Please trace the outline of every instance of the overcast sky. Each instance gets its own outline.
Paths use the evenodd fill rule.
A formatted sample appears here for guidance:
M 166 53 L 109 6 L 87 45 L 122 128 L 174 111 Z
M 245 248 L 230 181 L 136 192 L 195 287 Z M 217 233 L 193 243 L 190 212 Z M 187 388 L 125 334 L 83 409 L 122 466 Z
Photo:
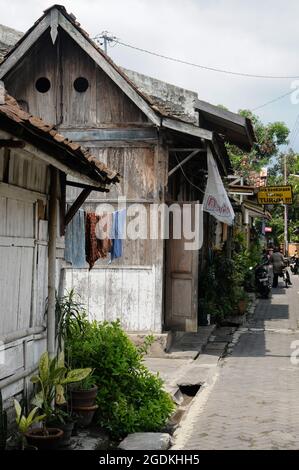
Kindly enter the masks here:
M 231 0 L 66 0 L 62 2 L 68 11 L 74 13 L 83 28 L 93 36 L 104 30 L 110 31 L 124 42 L 146 49 L 199 64 L 247 73 L 299 76 L 299 27 L 299 2 L 295 0 L 253 0 L 249 1 Z M 243 108 L 251 109 L 290 91 L 292 80 L 272 80 L 236 77 L 199 69 L 171 62 L 117 45 L 108 49 L 108 53 L 120 65 L 198 92 L 200 98 L 215 104 L 223 104 L 233 111 Z M 0 0 L 0 23 L 25 32 L 52 2 L 45 0 Z M 299 111 L 299 104 L 292 104 L 289 96 L 256 112 L 266 122 L 276 120 L 284 121 L 292 129 Z M 294 147 L 299 151 L 299 136 Z

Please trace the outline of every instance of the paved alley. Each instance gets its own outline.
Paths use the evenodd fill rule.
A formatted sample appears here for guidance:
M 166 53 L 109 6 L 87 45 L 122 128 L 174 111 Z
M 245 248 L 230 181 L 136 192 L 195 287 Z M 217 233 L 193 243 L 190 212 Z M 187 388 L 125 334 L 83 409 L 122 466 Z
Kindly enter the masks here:
M 291 344 L 294 340 L 298 341 L 297 349 L 299 350 L 299 278 L 292 276 L 293 286 L 287 290 L 280 287 L 273 290 L 272 298 L 268 300 L 260 300 L 253 316 L 241 331 L 241 336 L 232 353 L 219 363 L 216 373 L 207 386 L 196 397 L 182 426 L 177 435 L 174 449 L 299 449 L 299 365 L 292 365 L 290 358 L 292 351 Z

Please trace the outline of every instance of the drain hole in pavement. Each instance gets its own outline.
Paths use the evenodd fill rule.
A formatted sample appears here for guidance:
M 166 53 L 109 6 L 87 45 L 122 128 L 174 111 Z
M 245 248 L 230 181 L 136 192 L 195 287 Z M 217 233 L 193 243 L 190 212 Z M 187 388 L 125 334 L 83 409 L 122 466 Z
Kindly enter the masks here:
M 198 385 L 181 385 L 179 386 L 180 390 L 181 391 L 183 395 L 185 395 L 189 397 L 195 397 L 200 388 L 200 385 L 196 384 Z

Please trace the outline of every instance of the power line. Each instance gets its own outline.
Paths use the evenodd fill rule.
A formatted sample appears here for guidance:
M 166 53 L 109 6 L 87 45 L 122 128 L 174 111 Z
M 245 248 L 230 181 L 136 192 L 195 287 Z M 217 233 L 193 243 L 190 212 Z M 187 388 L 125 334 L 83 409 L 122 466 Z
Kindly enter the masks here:
M 278 101 L 286 97 L 287 96 L 291 95 L 293 92 L 297 90 L 297 87 L 296 89 L 292 89 L 292 90 L 273 99 L 267 102 L 263 103 L 263 104 L 252 109 L 252 111 L 255 111 L 264 107 L 268 105 Z
M 118 41 L 118 38 L 111 33 L 107 31 L 102 31 L 102 32 L 94 37 L 93 40 L 100 44 L 101 46 L 104 45 L 104 51 L 107 56 L 108 53 L 108 44 L 112 47 L 116 45 Z M 100 41 L 103 40 L 103 42 Z
M 152 51 L 147 50 L 139 47 L 128 44 L 116 39 L 114 43 L 142 52 L 161 58 L 171 61 L 191 66 L 198 68 L 215 72 L 220 73 L 238 76 L 250 78 L 273 79 L 298 79 L 299 76 L 285 76 L 267 75 L 253 74 L 233 71 L 219 68 L 215 67 L 211 67 L 199 64 L 186 61 L 181 59 L 175 58 L 168 56 Z
M 295 124 L 294 125 L 291 131 L 290 135 L 294 134 L 293 135 L 291 139 L 290 137 L 289 148 L 290 148 L 294 145 L 298 135 L 299 131 L 299 113 L 296 118 Z
M 104 30 L 102 33 L 96 36 L 93 39 L 99 42 L 100 39 L 104 39 L 105 51 L 107 55 L 107 44 L 109 43 L 110 47 L 114 46 L 118 44 L 142 52 L 149 54 L 168 60 L 199 68 L 208 70 L 220 73 L 224 73 L 238 76 L 254 78 L 275 79 L 295 79 L 299 78 L 299 76 L 283 76 L 263 75 L 243 73 L 239 72 L 235 72 L 217 68 L 205 66 L 174 58 L 141 48 L 125 43 L 121 41 L 116 37 Z M 264 103 L 263 104 L 251 109 L 251 111 L 255 111 L 278 101 L 292 94 L 297 89 L 294 89 Z

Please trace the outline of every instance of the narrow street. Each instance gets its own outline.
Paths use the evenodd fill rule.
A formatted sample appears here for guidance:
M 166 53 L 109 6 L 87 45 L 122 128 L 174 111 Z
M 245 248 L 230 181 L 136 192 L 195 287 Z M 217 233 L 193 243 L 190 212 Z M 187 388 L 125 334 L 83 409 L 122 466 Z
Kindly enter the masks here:
M 260 300 L 253 316 L 241 330 L 241 336 L 231 355 L 220 361 L 216 373 L 206 388 L 197 395 L 179 432 L 174 448 L 199 449 L 298 449 L 299 419 L 298 397 L 299 389 L 299 365 L 293 365 L 290 359 L 292 342 L 299 339 L 299 310 L 298 306 L 299 290 L 299 276 L 292 276 L 293 286 L 286 290 L 282 288 L 274 289 L 271 300 Z

